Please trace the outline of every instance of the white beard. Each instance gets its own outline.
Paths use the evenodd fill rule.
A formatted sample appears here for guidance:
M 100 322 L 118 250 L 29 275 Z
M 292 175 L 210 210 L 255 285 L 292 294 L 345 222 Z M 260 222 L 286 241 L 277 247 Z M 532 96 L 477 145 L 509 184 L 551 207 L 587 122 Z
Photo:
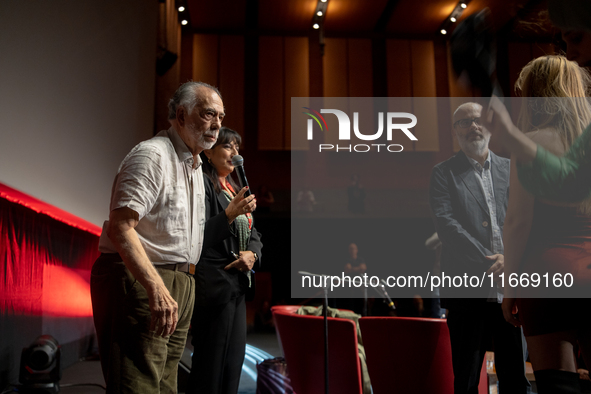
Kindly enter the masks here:
M 464 139 L 458 138 L 458 142 L 461 148 L 465 153 L 478 156 L 482 155 L 488 147 L 490 136 L 484 136 L 484 138 L 479 140 L 471 141 L 467 141 Z
M 205 150 L 210 149 L 214 146 L 217 141 L 207 142 L 205 139 L 205 134 L 202 134 L 199 138 L 199 145 Z
M 205 150 L 210 149 L 214 146 L 217 141 L 209 142 L 205 140 L 205 135 L 210 135 L 215 136 L 215 132 L 209 130 L 199 135 L 198 139 L 197 137 L 197 142 L 200 147 Z M 197 134 L 196 128 L 194 124 L 190 124 L 192 125 L 189 125 L 189 129 L 195 134 Z

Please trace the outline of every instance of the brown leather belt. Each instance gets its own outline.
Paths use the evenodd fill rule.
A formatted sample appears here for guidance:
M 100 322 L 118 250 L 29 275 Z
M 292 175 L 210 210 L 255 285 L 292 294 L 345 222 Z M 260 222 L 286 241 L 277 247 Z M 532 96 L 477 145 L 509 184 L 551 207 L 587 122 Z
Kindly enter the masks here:
M 194 275 L 195 271 L 195 264 L 185 263 L 180 263 L 176 264 L 154 264 L 155 268 L 160 268 L 170 270 L 182 272 Z M 102 253 L 101 256 L 104 259 L 113 262 L 122 262 L 123 260 L 118 253 Z
M 169 270 L 178 271 L 194 275 L 195 271 L 195 264 L 185 263 L 179 263 L 177 264 L 154 264 L 155 267 Z

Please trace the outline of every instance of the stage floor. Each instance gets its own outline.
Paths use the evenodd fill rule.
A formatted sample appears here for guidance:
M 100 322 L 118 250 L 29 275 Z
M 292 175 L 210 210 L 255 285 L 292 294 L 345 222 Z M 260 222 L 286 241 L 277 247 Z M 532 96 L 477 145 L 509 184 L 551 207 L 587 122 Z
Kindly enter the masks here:
M 282 356 L 275 332 L 269 333 L 248 333 L 247 338 L 247 353 L 241 377 L 239 394 L 254 394 L 256 391 L 256 362 L 266 358 Z M 60 383 L 61 387 L 60 393 L 65 394 L 100 394 L 106 391 L 98 385 L 104 386 L 104 381 L 101 370 L 100 363 L 98 360 L 83 360 L 63 370 L 63 375 Z M 191 365 L 191 357 L 192 349 L 189 338 L 187 347 L 182 357 L 180 369 L 189 370 Z

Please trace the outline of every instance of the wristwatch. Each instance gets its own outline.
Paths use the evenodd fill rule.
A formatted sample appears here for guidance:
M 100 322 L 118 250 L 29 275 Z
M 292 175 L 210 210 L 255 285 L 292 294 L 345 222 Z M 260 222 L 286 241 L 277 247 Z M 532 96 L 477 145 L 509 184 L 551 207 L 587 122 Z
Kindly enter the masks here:
M 251 252 L 253 253 L 255 258 L 255 262 L 258 261 L 258 256 L 256 252 Z

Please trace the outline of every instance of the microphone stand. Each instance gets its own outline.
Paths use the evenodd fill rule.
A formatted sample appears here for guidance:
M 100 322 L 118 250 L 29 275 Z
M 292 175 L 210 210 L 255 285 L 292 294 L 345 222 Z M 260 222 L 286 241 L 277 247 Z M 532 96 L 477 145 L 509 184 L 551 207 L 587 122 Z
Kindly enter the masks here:
M 329 376 L 328 347 L 328 317 L 327 313 L 328 305 L 328 290 L 327 286 L 323 286 L 324 297 L 323 298 L 323 310 L 324 332 L 324 364 L 325 386 L 325 394 L 329 394 Z M 314 274 L 307 272 L 303 271 L 299 271 L 298 274 L 305 276 L 315 276 L 323 278 L 329 275 L 324 275 Z
M 387 292 L 384 284 L 385 282 L 386 281 L 382 280 L 380 285 L 376 287 L 373 287 L 377 293 L 387 301 L 387 306 L 393 310 L 396 310 L 394 303 L 390 297 Z
M 365 285 L 363 288 L 364 299 L 363 297 L 363 303 L 362 316 L 368 316 L 368 299 L 367 288 Z

